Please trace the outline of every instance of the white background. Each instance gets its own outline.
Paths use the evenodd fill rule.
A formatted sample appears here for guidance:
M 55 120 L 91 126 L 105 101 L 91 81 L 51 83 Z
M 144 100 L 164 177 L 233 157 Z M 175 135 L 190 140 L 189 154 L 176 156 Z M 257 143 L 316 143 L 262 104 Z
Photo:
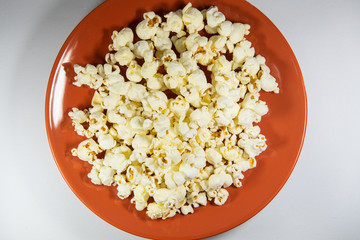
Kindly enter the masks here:
M 307 133 L 303 149 L 297 165 L 289 180 L 281 191 L 270 204 L 251 220 L 236 228 L 210 239 L 359 239 L 360 207 L 360 123 L 360 64 L 359 60 L 360 52 L 360 1 L 341 0 L 325 1 L 251 0 L 250 2 L 268 16 L 280 30 L 288 41 L 296 55 L 302 70 L 308 96 L 309 115 Z M 0 239 L 142 239 L 124 232 L 103 221 L 84 206 L 71 191 L 62 178 L 52 158 L 46 136 L 44 116 L 45 92 L 50 71 L 57 54 L 66 38 L 81 19 L 99 4 L 102 0 L 32 0 L 8 1 L 0 0 L 0 102 L 1 150 L 0 187 Z

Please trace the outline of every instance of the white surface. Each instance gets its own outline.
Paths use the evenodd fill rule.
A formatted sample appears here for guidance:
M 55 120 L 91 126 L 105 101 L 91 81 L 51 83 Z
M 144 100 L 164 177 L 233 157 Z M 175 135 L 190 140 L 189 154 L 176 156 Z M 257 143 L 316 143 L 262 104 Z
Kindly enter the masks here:
M 308 96 L 309 107 L 308 128 L 303 150 L 295 170 L 282 190 L 264 210 L 243 225 L 210 239 L 359 239 L 360 205 L 360 164 L 358 136 L 360 132 L 360 81 L 359 77 L 360 35 L 360 0 L 323 1 L 251 0 L 250 2 L 266 14 L 280 30 L 288 41 L 297 57 L 303 73 Z M 0 181 L 1 192 L 0 203 L 0 239 L 142 239 L 119 230 L 100 219 L 83 205 L 70 190 L 61 176 L 52 158 L 46 136 L 44 117 L 44 102 L 48 76 L 58 51 L 68 35 L 80 20 L 101 2 L 100 0 L 58 0 L 8 1 L 0 0 L 0 44 L 1 100 L 2 106 L 0 122 L 2 128 L 1 147 L 2 151 Z

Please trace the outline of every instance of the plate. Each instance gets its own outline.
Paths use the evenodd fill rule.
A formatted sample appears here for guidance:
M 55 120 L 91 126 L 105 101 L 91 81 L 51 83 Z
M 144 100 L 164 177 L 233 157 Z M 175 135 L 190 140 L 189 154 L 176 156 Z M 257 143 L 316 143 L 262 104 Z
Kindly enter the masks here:
M 195 7 L 202 8 L 216 5 L 229 21 L 251 24 L 251 33 L 247 38 L 252 42 L 257 54 L 264 55 L 273 76 L 277 79 L 280 89 L 280 94 L 261 93 L 261 99 L 266 101 L 271 111 L 261 119 L 260 127 L 267 138 L 268 149 L 257 158 L 258 162 L 257 167 L 246 172 L 242 188 L 229 187 L 230 197 L 224 206 L 209 205 L 195 209 L 195 213 L 187 216 L 180 215 L 164 220 L 150 220 L 143 211 L 138 213 L 128 199 L 122 200 L 118 198 L 114 187 L 98 186 L 91 183 L 87 176 L 91 168 L 88 163 L 79 160 L 71 155 L 70 150 L 84 139 L 74 132 L 68 113 L 72 107 L 84 108 L 89 107 L 93 91 L 86 87 L 79 88 L 71 84 L 74 76 L 73 64 L 84 65 L 88 63 L 94 64 L 103 63 L 112 32 L 128 26 L 135 27 L 145 11 L 154 11 L 160 14 L 183 7 L 186 3 L 181 1 L 150 0 L 126 1 L 109 0 L 100 5 L 82 20 L 69 36 L 62 47 L 55 61 L 50 76 L 46 95 L 45 112 L 47 135 L 54 159 L 63 177 L 76 196 L 91 210 L 105 221 L 120 229 L 139 236 L 154 239 L 194 239 L 207 237 L 221 233 L 235 227 L 251 218 L 267 205 L 278 193 L 289 177 L 298 159 L 302 146 L 305 133 L 307 117 L 307 105 L 305 88 L 301 72 L 295 56 L 287 42 L 280 32 L 268 18 L 248 2 L 227 0 L 217 1 L 209 0 L 192 2 Z

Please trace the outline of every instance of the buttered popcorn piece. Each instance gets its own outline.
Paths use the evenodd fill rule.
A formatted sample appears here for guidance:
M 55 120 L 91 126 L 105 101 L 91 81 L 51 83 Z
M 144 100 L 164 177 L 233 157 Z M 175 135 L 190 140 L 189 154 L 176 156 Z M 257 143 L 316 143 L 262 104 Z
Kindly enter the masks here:
M 101 181 L 102 184 L 108 186 L 110 186 L 113 182 L 113 177 L 115 173 L 115 170 L 110 167 L 105 166 L 101 168 L 98 176 Z
M 146 56 L 150 56 L 153 57 L 153 45 L 151 42 L 143 40 L 136 42 L 133 47 L 133 50 L 135 57 L 140 58 L 144 58 L 142 59 L 149 58 Z M 147 59 L 149 60 L 153 59 L 151 58 Z
M 182 11 L 183 16 L 182 17 L 183 22 L 187 29 L 190 34 L 202 30 L 204 27 L 203 16 L 201 12 L 197 9 L 192 7 L 192 3 L 188 3 L 184 8 Z
M 107 152 L 105 155 L 103 162 L 104 166 L 108 166 L 120 173 L 126 170 L 127 166 L 129 165 L 129 161 L 124 154 L 120 153 L 117 153 Z
M 142 79 L 141 70 L 141 66 L 136 63 L 138 62 L 135 61 L 131 61 L 126 71 L 126 75 L 127 79 L 133 82 L 140 82 Z M 121 86 L 119 90 L 120 91 L 125 88 L 125 89 L 129 87 L 130 85 L 126 86 L 126 88 L 125 86 Z M 123 83 L 122 85 L 129 84 L 127 83 Z M 123 90 L 124 92 L 128 90 L 126 90 Z
M 260 134 L 255 138 L 249 138 L 249 136 L 245 133 L 241 133 L 240 135 L 240 139 L 238 143 L 239 146 L 242 147 L 249 156 L 250 157 L 254 157 L 258 155 L 267 148 L 267 146 L 265 142 L 266 140 L 264 136 Z
M 178 12 L 171 12 L 165 15 L 166 20 L 167 21 L 163 23 L 162 26 L 165 31 L 169 31 L 173 32 L 178 33 L 183 30 L 183 27 L 184 25 L 182 20 L 181 11 L 176 11 Z
M 103 79 L 98 73 L 98 71 L 96 67 L 90 64 L 87 64 L 85 68 L 78 65 L 74 65 L 74 70 L 77 75 L 74 79 L 76 80 L 73 83 L 74 85 L 79 87 L 83 85 L 83 84 L 87 85 L 91 88 L 96 89 L 100 87 L 103 81 Z
M 105 150 L 110 149 L 112 149 L 114 146 L 115 148 L 116 142 L 110 134 L 102 134 L 97 137 L 98 139 L 99 144 L 100 148 Z
M 87 175 L 92 183 L 98 185 L 115 186 L 120 199 L 131 197 L 131 202 L 139 212 L 144 210 L 151 219 L 174 217 L 178 213 L 185 215 L 195 213 L 197 207 L 204 206 L 210 201 L 217 205 L 224 205 L 229 197 L 228 186 L 241 187 L 244 176 L 243 172 L 257 166 L 256 157 L 267 148 L 265 137 L 256 125 L 269 110 L 265 102 L 260 100 L 260 91 L 279 93 L 279 86 L 266 64 L 264 57 L 255 54 L 255 49 L 246 38 L 250 30 L 249 24 L 228 21 L 223 13 L 215 6 L 200 11 L 188 3 L 184 8 L 167 14 L 162 18 L 154 12 L 143 13 L 143 20 L 137 24 L 135 32 L 140 40 L 135 42 L 133 30 L 126 28 L 112 32 L 112 43 L 108 46 L 110 52 L 105 57 L 105 64 L 80 66 L 74 65 L 75 76 L 73 84 L 78 86 L 86 85 L 95 90 L 91 103 L 91 107 L 83 110 L 74 107 L 68 114 L 76 133 L 87 138 L 71 151 L 72 155 L 92 165 L 91 171 Z M 201 31 L 205 31 L 211 36 L 204 36 Z
M 78 145 L 78 147 L 71 150 L 73 156 L 77 156 L 80 159 L 84 161 L 90 161 L 96 159 L 96 155 L 101 152 L 101 149 L 100 149 L 98 144 L 92 139 L 88 139 L 83 141 Z
M 206 128 L 210 124 L 212 116 L 211 115 L 209 112 L 207 107 L 202 107 L 201 109 L 197 109 L 192 112 L 189 117 L 190 121 L 194 123 L 198 126 L 202 128 Z
M 214 28 L 218 27 L 221 23 L 225 21 L 225 17 L 223 13 L 219 12 L 217 7 L 216 6 L 212 6 L 214 7 L 210 7 L 206 12 L 206 15 L 207 25 L 212 28 Z
M 158 137 L 164 137 L 168 132 L 170 128 L 170 119 L 165 116 L 161 114 L 157 118 L 154 122 L 153 125 Z
M 115 58 L 118 63 L 122 66 L 128 65 L 134 58 L 134 55 L 132 51 L 127 47 L 121 47 L 115 54 Z
M 203 71 L 199 69 L 195 70 L 188 76 L 188 81 L 190 85 L 198 89 L 199 93 L 202 94 L 209 88 L 211 87 L 211 84 L 208 84 L 207 81 L 206 77 Z
M 87 176 L 90 178 L 91 182 L 97 185 L 100 185 L 101 183 L 101 179 L 99 177 L 99 171 L 97 169 L 93 167 L 90 172 Z
M 132 146 L 134 149 L 141 148 L 148 148 L 151 143 L 151 141 L 152 137 L 147 135 L 136 135 L 133 140 L 132 142 Z
M 113 42 L 109 47 L 110 50 L 114 50 L 118 51 L 120 48 L 125 46 L 132 42 L 133 42 L 134 36 L 133 31 L 129 28 L 123 28 L 120 32 L 114 31 L 111 37 L 113 41 Z
M 155 35 L 158 27 L 161 22 L 161 17 L 157 15 L 153 12 L 146 12 L 148 13 L 144 13 L 143 18 L 144 16 L 144 20 L 139 23 L 136 28 L 136 34 L 137 34 L 139 38 L 144 40 L 149 39 Z

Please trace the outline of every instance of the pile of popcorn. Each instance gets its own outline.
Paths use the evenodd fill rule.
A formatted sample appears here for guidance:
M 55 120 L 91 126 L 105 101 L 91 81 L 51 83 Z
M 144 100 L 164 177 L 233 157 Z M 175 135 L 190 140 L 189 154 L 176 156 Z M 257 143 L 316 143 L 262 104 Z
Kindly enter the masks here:
M 172 217 L 177 213 L 188 214 L 194 212 L 194 208 L 207 205 L 208 201 L 220 206 L 227 201 L 229 194 L 225 188 L 230 186 L 241 187 L 241 181 L 244 177 L 243 172 L 256 166 L 255 157 L 267 148 L 265 136 L 260 133 L 260 128 L 255 126 L 268 111 L 267 104 L 259 99 L 259 91 L 279 93 L 278 85 L 265 64 L 265 58 L 259 55 L 255 56 L 255 50 L 244 37 L 249 33 L 250 25 L 226 21 L 225 16 L 214 6 L 202 11 L 195 8 L 190 3 L 182 9 L 167 14 L 162 18 L 153 12 L 148 12 L 143 15 L 144 19 L 136 26 L 136 33 L 140 40 L 134 43 L 134 32 L 129 28 L 123 28 L 120 32 L 114 31 L 112 35 L 113 43 L 108 46 L 110 51 L 105 57 L 106 64 L 94 66 L 89 64 L 84 67 L 75 64 L 74 69 L 77 75 L 74 82 L 76 86 L 87 85 L 95 90 L 90 108 L 82 110 L 74 108 L 69 113 L 75 130 L 78 134 L 87 138 L 71 151 L 72 155 L 92 164 L 92 170 L 88 175 L 92 183 L 117 187 L 118 197 L 124 199 L 130 197 L 138 212 L 146 209 L 147 214 L 151 219 Z M 170 91 L 177 97 L 169 98 L 163 91 Z M 120 66 L 126 67 L 126 72 L 120 73 Z M 212 79 L 208 79 L 204 71 L 209 71 Z M 209 37 L 203 36 L 205 31 Z

